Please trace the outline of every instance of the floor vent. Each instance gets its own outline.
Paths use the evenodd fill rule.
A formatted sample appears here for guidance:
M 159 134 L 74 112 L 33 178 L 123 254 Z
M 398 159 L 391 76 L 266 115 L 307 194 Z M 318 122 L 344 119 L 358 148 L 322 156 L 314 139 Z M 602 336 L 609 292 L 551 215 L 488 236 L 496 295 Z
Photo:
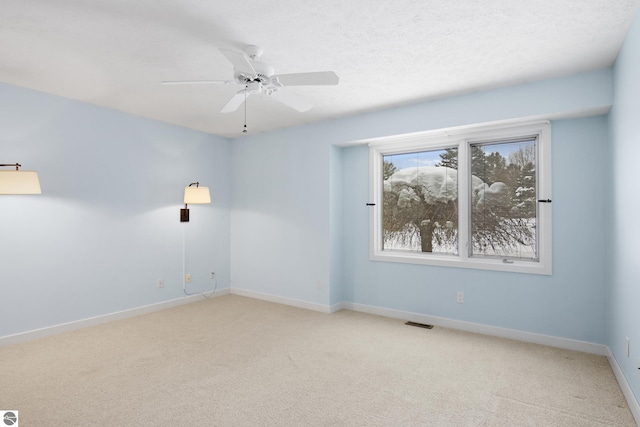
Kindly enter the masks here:
M 433 327 L 433 325 L 419 323 L 415 322 L 408 321 L 404 324 L 406 325 L 418 327 L 428 329 L 432 329 Z

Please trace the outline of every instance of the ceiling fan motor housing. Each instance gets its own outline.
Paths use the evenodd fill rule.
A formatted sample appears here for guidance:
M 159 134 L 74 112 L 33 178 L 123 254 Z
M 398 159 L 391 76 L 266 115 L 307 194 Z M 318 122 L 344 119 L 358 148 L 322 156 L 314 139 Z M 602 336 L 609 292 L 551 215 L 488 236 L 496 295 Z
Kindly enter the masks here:
M 275 72 L 274 68 L 268 64 L 260 62 L 253 62 L 251 63 L 256 73 L 255 75 L 248 75 L 244 73 L 236 71 L 234 74 L 235 79 L 242 83 L 248 83 L 256 81 L 265 84 L 270 84 L 271 78 Z
M 247 94 L 259 94 L 262 90 L 262 83 L 258 81 L 252 81 L 254 82 L 250 82 L 246 83 L 246 88 L 245 90 Z

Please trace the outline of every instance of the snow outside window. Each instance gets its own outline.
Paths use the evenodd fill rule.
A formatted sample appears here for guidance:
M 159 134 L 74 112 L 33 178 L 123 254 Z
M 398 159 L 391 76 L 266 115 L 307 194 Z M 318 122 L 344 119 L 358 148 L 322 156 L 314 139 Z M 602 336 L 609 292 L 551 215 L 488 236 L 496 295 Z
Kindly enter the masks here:
M 383 155 L 382 198 L 382 249 L 388 251 L 406 251 L 458 255 L 458 176 L 456 168 L 451 163 L 457 164 L 457 147 L 445 149 Z
M 392 261 L 543 274 L 551 274 L 551 215 L 550 124 L 546 122 L 523 125 L 489 126 L 398 136 L 371 141 L 371 197 L 374 204 L 371 209 L 371 259 L 379 261 Z

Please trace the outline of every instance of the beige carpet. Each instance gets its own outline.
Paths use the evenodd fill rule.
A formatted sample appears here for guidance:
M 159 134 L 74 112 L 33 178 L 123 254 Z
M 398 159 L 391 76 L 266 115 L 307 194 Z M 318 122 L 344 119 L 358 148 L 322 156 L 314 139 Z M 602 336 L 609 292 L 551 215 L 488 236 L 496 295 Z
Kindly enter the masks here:
M 20 427 L 39 426 L 606 426 L 635 426 L 634 420 L 605 357 L 440 328 L 429 330 L 404 325 L 402 321 L 347 311 L 329 315 L 231 295 L 0 349 L 0 410 L 19 410 Z

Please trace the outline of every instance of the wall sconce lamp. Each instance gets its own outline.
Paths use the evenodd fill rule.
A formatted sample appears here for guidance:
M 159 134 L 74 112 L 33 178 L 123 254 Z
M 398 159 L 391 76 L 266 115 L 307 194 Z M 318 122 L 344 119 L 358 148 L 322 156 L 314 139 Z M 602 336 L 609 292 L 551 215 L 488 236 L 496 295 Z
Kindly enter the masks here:
M 206 204 L 211 203 L 209 188 L 207 187 L 199 187 L 199 182 L 189 184 L 185 189 L 184 198 L 185 207 L 180 210 L 180 222 L 189 222 L 189 213 L 188 204 Z
M 0 164 L 0 167 L 14 167 L 16 170 L 0 170 L 0 195 L 34 194 L 41 194 L 41 190 L 39 182 L 37 171 L 23 171 L 18 169 L 23 165 L 16 163 L 14 164 Z

